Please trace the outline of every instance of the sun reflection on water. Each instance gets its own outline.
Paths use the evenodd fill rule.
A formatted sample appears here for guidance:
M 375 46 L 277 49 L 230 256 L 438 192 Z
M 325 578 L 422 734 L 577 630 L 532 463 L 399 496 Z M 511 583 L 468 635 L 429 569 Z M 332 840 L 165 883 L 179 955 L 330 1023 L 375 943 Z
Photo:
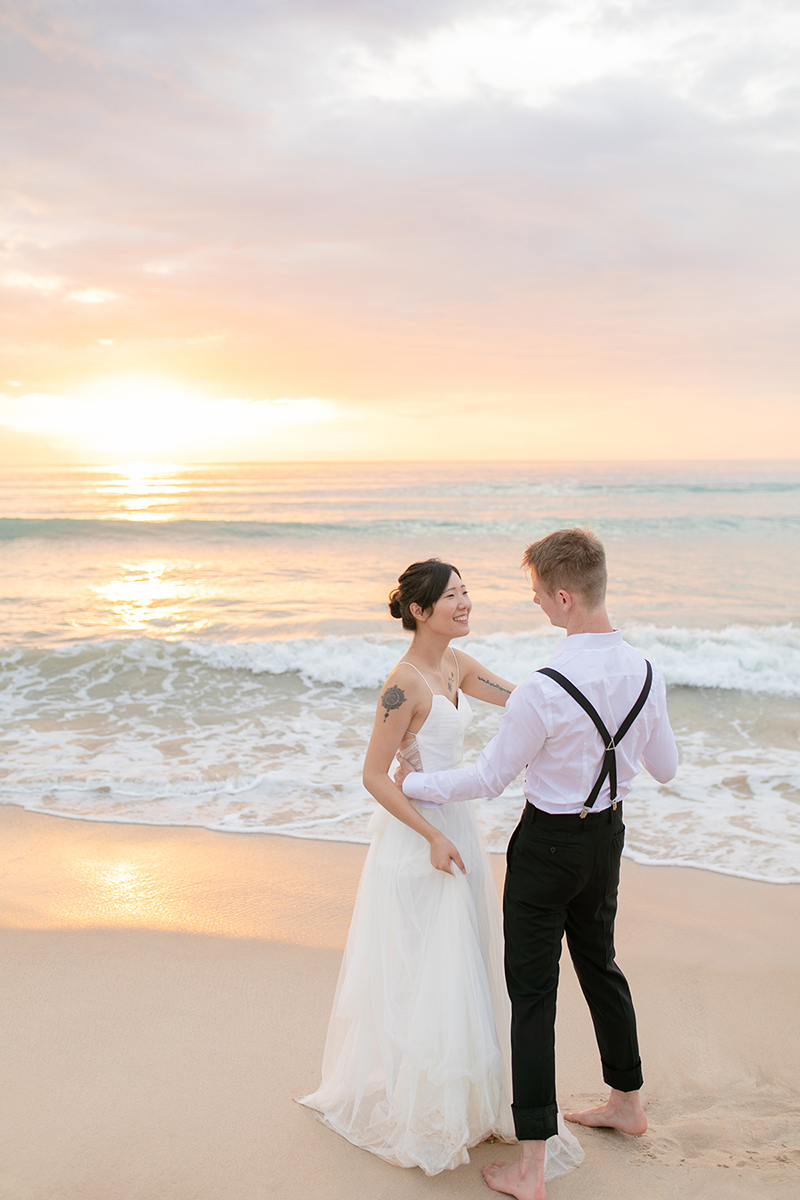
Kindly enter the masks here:
M 161 559 L 121 564 L 122 576 L 101 585 L 96 585 L 91 589 L 104 601 L 113 624 L 119 630 L 142 631 L 154 626 L 169 627 L 173 632 L 195 630 L 205 627 L 207 621 L 198 619 L 191 611 L 191 605 L 197 601 L 197 588 L 189 581 L 176 578 L 176 566 L 170 559 Z
M 108 470 L 115 476 L 96 486 L 97 494 L 110 498 L 112 502 L 105 516 L 109 519 L 153 522 L 172 520 L 181 513 L 180 498 L 189 490 L 186 481 L 180 477 L 186 469 L 178 465 L 143 462 L 116 465 Z

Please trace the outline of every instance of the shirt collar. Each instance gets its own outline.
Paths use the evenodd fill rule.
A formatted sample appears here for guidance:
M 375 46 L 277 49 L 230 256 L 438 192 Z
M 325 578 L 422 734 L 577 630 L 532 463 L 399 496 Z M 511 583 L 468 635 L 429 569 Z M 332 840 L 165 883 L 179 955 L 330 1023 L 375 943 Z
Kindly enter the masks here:
M 605 649 L 621 644 L 623 640 L 621 630 L 615 630 L 605 633 L 583 633 L 566 636 L 560 644 L 553 658 L 559 658 L 574 651 Z

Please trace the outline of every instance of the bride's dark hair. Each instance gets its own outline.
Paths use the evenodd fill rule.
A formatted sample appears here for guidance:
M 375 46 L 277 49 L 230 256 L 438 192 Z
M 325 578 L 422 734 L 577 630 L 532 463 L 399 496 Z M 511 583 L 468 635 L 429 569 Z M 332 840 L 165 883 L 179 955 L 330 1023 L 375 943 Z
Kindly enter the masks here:
M 410 604 L 417 604 L 423 611 L 430 610 L 446 589 L 452 573 L 456 573 L 461 579 L 460 573 L 455 566 L 435 558 L 412 564 L 399 576 L 398 582 L 399 586 L 389 594 L 389 610 L 392 617 L 402 621 L 403 628 L 412 631 L 416 629 L 416 620 L 410 612 Z

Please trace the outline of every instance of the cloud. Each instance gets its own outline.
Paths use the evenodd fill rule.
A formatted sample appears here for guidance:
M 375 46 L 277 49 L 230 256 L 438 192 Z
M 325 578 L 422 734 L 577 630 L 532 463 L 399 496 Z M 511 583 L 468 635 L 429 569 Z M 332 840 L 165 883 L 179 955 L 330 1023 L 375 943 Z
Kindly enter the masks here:
M 660 388 L 714 407 L 727 397 L 784 398 L 794 393 L 798 191 L 796 59 L 800 34 L 796 8 L 780 1 L 493 3 L 308 0 L 186 4 L 173 0 L 124 0 L 92 6 L 42 0 L 5 5 L 8 46 L 0 121 L 12 164 L 2 240 L 9 370 L 32 391 L 58 390 L 115 371 L 146 369 L 195 382 L 216 395 L 323 395 L 358 405 L 420 401 L 455 405 L 467 395 L 515 413 L 519 404 L 614 394 L 654 404 Z
M 57 277 L 49 276 L 37 276 L 19 271 L 7 271 L 3 279 L 3 286 L 11 288 L 20 288 L 36 292 L 49 293 L 63 288 L 63 280 Z
M 63 292 L 67 285 L 63 278 L 55 276 L 37 276 L 17 271 L 7 271 L 1 283 L 8 288 L 17 288 L 47 295 L 57 292 Z M 84 288 L 65 292 L 63 299 L 88 304 L 101 304 L 115 298 L 115 293 L 97 288 Z
M 107 302 L 116 298 L 115 293 L 107 290 L 96 288 L 85 288 L 68 292 L 65 297 L 66 300 L 72 301 L 84 304 L 102 304 Z

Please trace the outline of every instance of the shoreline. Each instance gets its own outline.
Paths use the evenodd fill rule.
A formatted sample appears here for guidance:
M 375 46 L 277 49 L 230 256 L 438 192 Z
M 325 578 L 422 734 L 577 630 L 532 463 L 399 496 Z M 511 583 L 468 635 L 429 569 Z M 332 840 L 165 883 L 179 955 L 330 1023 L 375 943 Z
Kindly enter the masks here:
M 290 841 L 310 842 L 319 845 L 355 846 L 365 853 L 371 843 L 369 838 L 344 837 L 340 838 L 316 837 L 264 827 L 245 830 L 188 823 L 183 824 L 141 820 L 113 819 L 105 815 L 91 815 L 26 809 L 22 804 L 0 803 L 0 814 L 5 809 L 19 810 L 31 816 L 53 820 L 158 830 L 183 830 L 237 837 L 264 837 Z M 621 858 L 640 867 L 666 870 L 697 871 L 769 886 L 793 888 L 800 885 L 800 879 L 772 878 L 727 869 L 698 861 L 676 862 L 652 860 L 642 853 L 625 849 Z M 506 852 L 486 845 L 486 851 L 490 858 L 504 860 Z
M 503 1148 L 484 1144 L 471 1153 L 472 1165 L 433 1178 L 391 1167 L 337 1137 L 292 1100 L 316 1086 L 330 1006 L 365 845 L 187 828 L 70 820 L 0 805 L 4 868 L 0 882 L 0 931 L 6 968 L 0 985 L 6 1017 L 0 1083 L 5 1105 L 0 1193 L 16 1200 L 196 1200 L 288 1199 L 323 1191 L 327 1199 L 488 1196 L 477 1167 L 503 1154 Z M 576 1130 L 588 1157 L 577 1171 L 548 1185 L 553 1200 L 673 1200 L 684 1196 L 785 1200 L 795 1195 L 800 1155 L 800 1047 L 794 1031 L 800 1002 L 800 888 L 752 881 L 696 868 L 664 867 L 656 871 L 625 858 L 623 862 L 617 952 L 634 991 L 643 1050 L 650 1131 L 640 1140 L 598 1130 Z M 588 1011 L 564 954 L 558 1020 L 559 1100 L 564 1107 L 598 1101 L 604 1092 Z M 490 856 L 498 887 L 503 881 L 504 857 Z

